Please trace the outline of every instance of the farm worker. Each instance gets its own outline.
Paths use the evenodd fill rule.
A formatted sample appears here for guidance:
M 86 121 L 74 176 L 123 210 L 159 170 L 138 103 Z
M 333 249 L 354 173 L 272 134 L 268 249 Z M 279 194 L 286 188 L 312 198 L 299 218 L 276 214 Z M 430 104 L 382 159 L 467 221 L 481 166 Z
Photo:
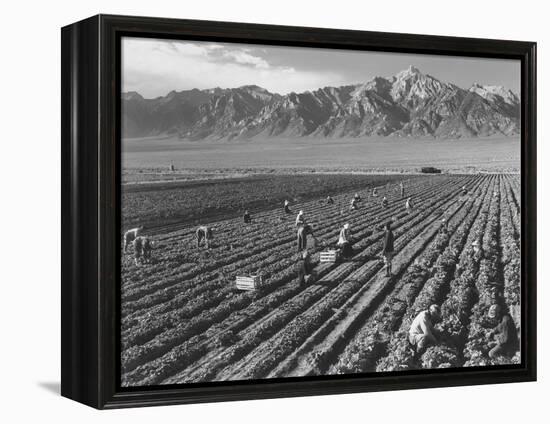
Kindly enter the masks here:
M 357 193 L 355 193 L 354 198 L 357 202 L 361 201 L 361 198 L 359 194 Z
M 353 254 L 353 250 L 351 246 L 350 226 L 349 223 L 345 223 L 339 234 L 339 238 L 337 244 L 342 250 L 342 256 L 345 258 L 351 257 Z
M 134 239 L 133 243 L 134 251 L 134 261 L 136 266 L 140 266 L 141 260 L 143 253 L 143 237 L 139 236 Z
M 412 207 L 411 198 L 409 197 L 406 202 L 405 204 L 405 208 L 407 212 L 407 213 L 411 213 L 412 209 Z
M 315 242 L 317 241 L 313 233 L 312 228 L 309 224 L 304 224 L 306 225 L 300 226 L 298 227 L 297 234 L 297 243 L 298 251 L 301 251 L 307 248 L 307 235 L 311 235 Z
M 249 223 L 251 222 L 251 218 L 250 214 L 248 210 L 245 210 L 243 217 L 243 222 L 245 223 Z
M 437 339 L 435 334 L 434 325 L 441 317 L 439 305 L 432 304 L 429 309 L 421 312 L 416 316 L 411 325 L 409 331 L 409 343 L 415 347 L 417 353 L 421 353 L 431 344 L 437 344 Z
M 473 250 L 475 255 L 476 254 L 480 252 L 479 242 L 478 240 L 474 240 L 474 242 L 472 244 Z
M 128 245 L 132 243 L 141 233 L 142 232 L 144 227 L 140 226 L 129 230 L 125 232 L 124 237 L 124 251 L 126 251 Z
M 206 248 L 209 248 L 209 244 L 210 242 L 213 238 L 213 232 L 211 228 L 207 226 L 201 226 L 196 230 L 196 234 L 197 248 L 201 247 L 200 246 L 201 241 L 204 239 L 205 244 Z
M 400 182 L 400 192 L 401 198 L 404 198 L 405 190 L 403 182 Z
M 334 204 L 334 202 L 333 198 L 329 195 L 328 195 L 326 200 L 327 204 Z
M 153 244 L 149 238 L 144 236 L 139 236 L 135 238 L 133 243 L 134 247 L 134 259 L 137 266 L 141 263 L 151 260 L 151 252 L 153 248 Z
M 384 240 L 383 248 L 382 253 L 386 267 L 386 276 L 391 276 L 392 268 L 392 261 L 394 254 L 394 235 L 391 229 L 391 222 L 387 222 L 385 227 Z
M 490 351 L 488 353 L 489 357 L 493 359 L 499 356 L 512 356 L 517 349 L 517 332 L 512 319 L 507 313 L 502 313 L 500 305 L 494 304 L 489 308 L 488 317 L 492 320 L 499 321 L 498 325 L 489 333 L 489 337 L 493 339 L 493 340 L 489 342 Z
M 448 223 L 446 219 L 444 217 L 441 221 L 441 225 L 439 231 L 441 233 L 447 233 L 448 229 Z
M 358 202 L 356 198 L 354 198 L 356 197 L 352 198 L 350 206 L 350 210 L 357 210 L 357 202 Z
M 382 205 L 383 207 L 387 207 L 388 205 L 388 201 L 385 195 L 382 200 Z
M 372 195 L 373 197 L 377 197 L 378 196 L 378 192 L 376 186 L 373 190 Z
M 291 212 L 290 208 L 289 207 L 289 202 L 290 201 L 286 200 L 284 202 L 284 211 L 286 214 L 290 214 Z
M 306 249 L 302 254 L 299 271 L 298 273 L 300 286 L 302 286 L 306 283 L 306 279 L 308 279 L 314 275 L 313 266 L 311 263 L 309 253 Z
M 295 225 L 297 226 L 301 226 L 305 225 L 305 221 L 304 214 L 303 210 L 300 210 L 296 218 Z
M 462 195 L 467 195 L 468 191 L 466 188 L 465 184 L 462 188 L 462 192 L 461 190 Z

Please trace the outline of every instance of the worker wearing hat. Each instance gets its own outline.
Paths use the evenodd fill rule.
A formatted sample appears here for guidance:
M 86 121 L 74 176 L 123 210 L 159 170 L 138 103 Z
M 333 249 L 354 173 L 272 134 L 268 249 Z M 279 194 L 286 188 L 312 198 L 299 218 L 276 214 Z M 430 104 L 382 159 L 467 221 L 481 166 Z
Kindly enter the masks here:
M 411 324 L 409 331 L 409 343 L 415 347 L 417 353 L 423 353 L 428 346 L 438 343 L 434 326 L 441 318 L 441 314 L 439 306 L 433 303 L 428 309 L 420 312 L 415 318 Z

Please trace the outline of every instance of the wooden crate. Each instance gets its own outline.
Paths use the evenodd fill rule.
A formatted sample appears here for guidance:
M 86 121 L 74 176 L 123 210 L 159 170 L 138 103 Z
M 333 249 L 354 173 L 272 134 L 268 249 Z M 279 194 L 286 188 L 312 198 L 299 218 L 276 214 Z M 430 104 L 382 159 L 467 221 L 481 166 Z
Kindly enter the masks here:
M 322 251 L 320 254 L 320 262 L 323 263 L 336 263 L 339 259 L 339 252 L 336 250 L 325 250 L 327 251 Z
M 250 291 L 259 289 L 261 285 L 262 281 L 261 276 L 256 275 L 252 276 L 236 276 L 236 285 L 237 289 L 241 290 Z

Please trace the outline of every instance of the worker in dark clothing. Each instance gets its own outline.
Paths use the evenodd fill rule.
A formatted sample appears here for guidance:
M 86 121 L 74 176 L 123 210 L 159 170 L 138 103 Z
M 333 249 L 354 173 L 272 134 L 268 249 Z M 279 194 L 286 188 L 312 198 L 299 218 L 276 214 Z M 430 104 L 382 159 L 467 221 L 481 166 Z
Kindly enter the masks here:
M 311 279 L 315 277 L 315 272 L 314 274 L 313 266 L 311 262 L 309 253 L 306 249 L 302 255 L 301 261 L 300 261 L 298 274 L 300 286 L 304 286 L 307 280 L 311 281 Z
M 142 242 L 142 262 L 150 262 L 152 254 L 153 246 L 153 242 L 147 237 L 142 237 L 143 241 Z
M 287 200 L 285 200 L 284 205 L 284 211 L 286 214 L 290 214 L 292 213 L 289 207 L 289 201 Z
M 202 241 L 204 240 L 204 243 L 207 249 L 209 248 L 210 244 L 210 242 L 213 238 L 213 232 L 211 228 L 207 226 L 200 226 L 196 231 L 196 236 L 197 248 L 199 248 Z
M 400 194 L 402 199 L 403 199 L 405 194 L 405 190 L 403 182 L 400 182 Z
M 386 276 L 391 276 L 392 270 L 392 261 L 394 254 L 394 235 L 391 229 L 391 222 L 387 222 L 385 228 L 384 241 L 382 253 L 386 267 Z
M 355 193 L 354 198 L 357 202 L 360 202 L 361 200 L 361 196 L 357 193 Z
M 388 201 L 385 195 L 382 200 L 382 206 L 386 208 L 388 205 Z
M 317 242 L 317 240 L 314 235 L 312 229 L 312 227 L 308 224 L 304 224 L 306 225 L 300 226 L 298 227 L 297 234 L 297 245 L 298 251 L 301 251 L 307 248 L 307 235 L 311 235 L 315 242 Z
M 492 360 L 499 356 L 513 356 L 517 350 L 517 344 L 518 340 L 516 328 L 512 319 L 509 314 L 503 313 L 502 314 L 500 305 L 494 304 L 489 308 L 488 317 L 493 320 L 499 321 L 498 325 L 488 334 L 493 340 L 489 343 L 490 351 L 487 353 Z
M 334 199 L 329 195 L 328 195 L 326 200 L 327 204 L 334 204 Z
M 248 210 L 245 210 L 243 217 L 243 222 L 249 224 L 247 223 L 251 223 L 251 218 L 250 214 Z
M 136 266 L 140 266 L 142 261 L 143 249 L 143 237 L 139 236 L 134 239 L 133 243 L 134 251 L 134 261 Z

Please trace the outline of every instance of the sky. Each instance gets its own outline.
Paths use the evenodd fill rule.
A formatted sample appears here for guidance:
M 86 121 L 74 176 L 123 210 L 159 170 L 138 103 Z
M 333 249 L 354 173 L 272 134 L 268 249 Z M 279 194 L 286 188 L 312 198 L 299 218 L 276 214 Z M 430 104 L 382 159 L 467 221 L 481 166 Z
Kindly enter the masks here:
M 412 65 L 423 73 L 466 89 L 477 83 L 484 85 L 501 85 L 520 94 L 520 62 L 512 60 L 392 53 L 259 45 L 168 40 L 125 37 L 122 43 L 122 88 L 124 92 L 136 91 L 146 98 L 164 96 L 171 91 L 181 91 L 195 88 L 204 89 L 217 87 L 230 88 L 254 84 L 276 93 L 302 92 L 328 86 L 338 86 L 365 82 L 376 76 L 390 77 Z

